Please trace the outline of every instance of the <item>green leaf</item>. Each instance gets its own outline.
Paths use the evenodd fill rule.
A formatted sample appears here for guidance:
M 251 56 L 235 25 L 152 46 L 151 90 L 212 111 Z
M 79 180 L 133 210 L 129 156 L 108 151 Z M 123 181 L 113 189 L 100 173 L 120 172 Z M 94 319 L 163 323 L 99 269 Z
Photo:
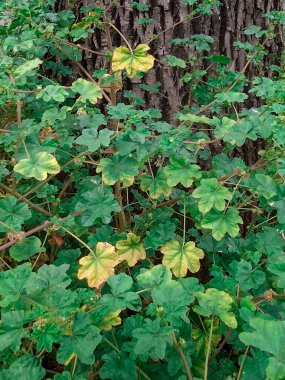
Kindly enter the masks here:
M 6 197 L 0 200 L 0 222 L 6 223 L 3 225 L 0 224 L 0 231 L 10 232 L 5 225 L 9 226 L 12 230 L 21 231 L 21 226 L 25 221 L 30 219 L 32 215 L 27 205 L 23 202 L 17 203 L 17 198 L 10 196 L 12 197 Z
M 244 101 L 244 100 L 248 99 L 248 95 L 244 93 L 235 92 L 231 92 L 227 91 L 229 92 L 224 92 L 216 94 L 215 97 L 218 103 L 235 103 L 233 102 L 243 103 Z
M 97 151 L 100 147 L 108 147 L 110 144 L 110 138 L 114 133 L 114 132 L 106 128 L 98 132 L 98 127 L 90 127 L 92 128 L 87 128 L 82 130 L 82 135 L 78 137 L 75 141 L 78 144 L 87 146 L 89 151 L 93 152 Z
M 45 294 L 56 289 L 64 289 L 71 283 L 71 279 L 66 273 L 69 268 L 68 264 L 65 263 L 59 266 L 45 264 L 40 267 L 36 275 L 34 275 L 27 285 L 29 285 L 28 291 L 31 293 L 39 289 L 45 293 Z
M 143 191 L 147 191 L 149 193 L 150 197 L 154 199 L 158 199 L 160 196 L 164 195 L 164 197 L 169 196 L 171 193 L 172 189 L 167 183 L 167 176 L 164 171 L 160 169 L 157 173 L 155 177 L 151 177 L 153 176 L 147 174 L 143 174 L 141 177 L 141 184 L 140 186 Z
M 237 269 L 235 277 L 236 281 L 238 281 L 240 289 L 243 291 L 246 291 L 250 289 L 257 289 L 261 284 L 265 282 L 266 278 L 266 276 L 264 272 L 260 270 L 257 270 L 252 268 L 252 264 L 249 262 L 242 261 L 242 262 L 237 263 Z
M 160 315 L 162 319 L 167 321 L 175 327 L 180 327 L 183 323 L 190 323 L 186 315 L 189 308 L 189 304 L 194 301 L 194 297 L 193 297 L 187 292 L 185 290 L 181 284 L 175 281 L 170 281 L 162 284 L 158 287 L 156 287 L 152 290 L 151 295 L 153 300 L 153 304 L 148 307 L 148 314 L 152 315 L 156 315 L 159 307 L 161 311 Z
M 277 195 L 277 189 L 276 185 L 274 181 L 269 175 L 263 174 L 255 174 L 255 176 L 248 181 L 251 188 L 255 191 L 261 196 L 262 196 L 267 199 L 270 199 L 276 195 Z
M 44 350 L 48 352 L 51 352 L 53 348 L 53 343 L 58 343 L 62 334 L 58 326 L 51 322 L 47 320 L 46 321 L 38 320 L 40 321 L 36 321 L 33 325 L 33 331 L 30 337 L 36 341 L 37 350 L 39 351 Z
M 141 272 L 137 277 L 137 281 L 142 288 L 153 288 L 160 285 L 161 284 L 169 282 L 172 278 L 172 275 L 169 269 L 164 266 L 160 264 L 159 265 L 155 265 L 153 268 L 148 270 L 144 269 Z
M 25 289 L 27 285 L 28 281 L 32 275 L 31 265 L 28 263 L 19 265 L 13 269 L 8 270 L 0 272 L 0 306 L 7 307 L 11 303 L 17 301 Z
M 166 55 L 167 62 L 170 66 L 175 67 L 186 68 L 186 64 L 185 60 L 179 58 L 175 56 L 171 55 L 167 54 L 169 55 Z
M 3 380 L 11 379 L 32 380 L 42 380 L 45 376 L 46 373 L 44 369 L 41 365 L 41 361 L 31 354 L 27 354 L 22 356 L 18 359 L 13 362 L 8 369 L 3 369 L 0 373 L 0 379 Z
M 111 189 L 103 189 L 102 187 L 96 186 L 93 191 L 89 191 L 84 193 L 79 197 L 80 201 L 76 203 L 75 210 L 78 211 L 84 211 L 83 215 L 80 218 L 82 226 L 86 227 L 91 226 L 102 221 L 103 223 L 107 224 L 111 221 L 113 212 L 119 212 L 121 208 L 116 200 L 115 200 Z
M 72 83 L 72 87 L 71 87 L 73 91 L 80 94 L 80 101 L 84 102 L 84 103 L 88 101 L 93 104 L 97 103 L 98 99 L 102 99 L 103 96 L 100 88 L 97 84 L 81 78 Z
M 220 185 L 220 184 L 216 178 L 212 178 L 210 179 L 202 179 L 199 187 L 196 188 L 192 194 L 193 197 L 199 199 L 198 204 L 199 211 L 200 211 L 204 214 L 211 210 L 212 208 L 216 208 L 217 210 L 222 211 L 225 209 L 225 200 L 231 200 L 232 196 L 231 192 L 226 188 Z
M 65 101 L 65 98 L 70 94 L 61 86 L 54 85 L 51 85 L 47 86 L 38 93 L 37 98 L 38 99 L 42 99 L 46 102 L 48 102 L 51 100 L 55 101 L 60 103 Z
M 113 54 L 112 61 L 112 70 L 115 71 L 122 70 L 126 70 L 129 77 L 132 78 L 138 73 L 138 71 L 146 72 L 152 68 L 154 64 L 154 57 L 146 52 L 151 48 L 145 44 L 140 44 L 134 49 L 136 50 L 131 51 L 126 47 L 119 47 L 115 49 Z
M 186 114 L 179 114 L 178 116 L 178 120 L 183 121 L 188 121 L 191 123 L 203 123 L 209 125 L 213 124 L 212 123 L 211 119 L 205 116 L 196 115 L 194 114 L 188 113 Z
M 140 237 L 132 233 L 128 233 L 127 235 L 127 239 L 125 240 L 121 240 L 116 243 L 116 247 L 118 251 L 120 260 L 126 260 L 129 266 L 133 266 L 140 260 L 142 260 L 146 258 L 146 253 L 144 248 L 143 243 L 140 242 Z
M 172 240 L 161 247 L 161 251 L 164 256 L 162 262 L 167 268 L 171 269 L 176 277 L 185 277 L 188 269 L 192 273 L 198 272 L 200 268 L 200 264 L 199 260 L 204 257 L 204 252 L 200 249 L 195 246 L 194 242 L 188 242 L 182 245 L 176 240 Z
M 24 310 L 18 310 L 16 311 L 12 311 L 8 313 L 3 313 L 0 328 L 0 351 L 2 351 L 9 347 L 15 352 L 19 350 L 21 345 L 22 339 L 28 336 L 28 328 L 23 326 L 25 322 L 24 317 Z
M 247 35 L 254 35 L 258 38 L 264 36 L 266 36 L 268 32 L 265 30 L 261 30 L 261 27 L 255 25 L 251 25 L 251 26 L 245 28 L 244 30 L 244 34 Z
M 144 355 L 154 360 L 161 360 L 165 357 L 167 345 L 172 345 L 173 340 L 172 338 L 172 334 L 174 330 L 170 327 L 166 326 L 161 326 L 159 320 L 157 319 L 153 321 L 149 319 L 145 319 L 142 327 L 133 330 L 133 337 L 135 342 L 134 351 L 136 355 Z
M 226 65 L 230 63 L 231 59 L 229 57 L 222 55 L 212 55 L 214 56 L 205 57 L 207 61 L 208 59 L 210 62 L 224 64 Z
M 130 310 L 137 311 L 141 310 L 141 300 L 138 294 L 129 290 L 132 286 L 133 282 L 132 278 L 124 273 L 120 273 L 120 274 L 112 276 L 108 278 L 107 282 L 110 286 L 112 295 L 108 294 L 104 295 L 102 299 L 103 303 L 111 304 L 112 310 L 129 308 Z
M 39 67 L 40 63 L 41 65 L 43 61 L 37 58 L 32 60 L 27 61 L 23 64 L 17 67 L 17 68 L 14 72 L 14 73 L 16 77 L 22 76 L 26 74 Z
M 41 252 L 41 240 L 34 236 L 31 237 L 25 238 L 23 240 L 16 244 L 11 247 L 9 253 L 12 258 L 19 262 L 29 259 L 29 258 L 38 253 Z
M 102 178 L 104 183 L 108 185 L 114 185 L 118 181 L 123 181 L 123 187 L 128 187 L 132 185 L 134 181 L 134 177 L 138 174 L 138 167 L 137 169 L 138 164 L 136 160 L 132 158 L 126 156 L 122 157 L 118 155 L 116 155 L 111 158 L 105 158 L 101 159 L 98 166 L 96 170 L 97 174 L 102 172 Z
M 63 336 L 60 342 L 60 346 L 57 353 L 57 359 L 59 363 L 63 363 L 67 362 L 72 354 L 76 355 L 81 362 L 89 365 L 93 364 L 95 360 L 94 351 L 97 346 L 101 341 L 102 338 L 100 334 L 100 330 L 96 327 L 92 325 L 90 319 L 89 315 L 82 312 L 79 312 L 75 317 L 73 322 L 71 336 Z
M 194 311 L 201 315 L 208 317 L 215 316 L 219 317 L 226 325 L 232 328 L 237 328 L 237 322 L 234 313 L 229 311 L 233 302 L 232 297 L 224 291 L 220 291 L 214 288 L 210 288 L 205 291 L 205 293 L 199 292 L 196 295 L 200 305 L 194 307 Z
M 101 379 L 106 379 L 117 380 L 118 378 L 122 380 L 133 380 L 137 379 L 137 375 L 136 371 L 135 362 L 123 353 L 118 354 L 115 350 L 111 352 L 103 355 L 101 359 L 104 361 L 104 365 L 100 369 L 99 375 Z
M 78 271 L 78 279 L 87 279 L 89 287 L 93 287 L 97 288 L 101 286 L 110 276 L 114 274 L 114 268 L 119 262 L 118 255 L 115 250 L 115 247 L 107 243 L 101 242 L 96 244 L 96 249 L 94 253 L 84 257 L 79 260 L 80 266 L 81 266 Z
M 170 187 L 175 186 L 180 182 L 184 187 L 189 188 L 193 184 L 194 178 L 201 178 L 201 168 L 197 165 L 190 165 L 188 158 L 183 156 L 177 158 L 171 157 L 168 165 L 164 169 L 165 174 L 166 172 L 167 178 L 167 183 Z
M 277 320 L 269 320 L 262 318 L 252 318 L 249 320 L 249 324 L 253 331 L 251 332 L 243 332 L 239 334 L 239 338 L 245 345 L 255 347 L 271 355 L 266 371 L 268 379 L 273 380 L 280 380 L 284 379 L 285 373 L 285 348 L 284 344 L 285 328 L 285 321 Z
M 219 241 L 224 237 L 226 233 L 233 237 L 237 236 L 239 233 L 239 228 L 238 224 L 242 224 L 242 219 L 239 214 L 237 210 L 233 208 L 229 208 L 226 212 L 223 213 L 213 210 L 204 216 L 201 223 L 201 227 L 211 229 L 214 238 Z
M 122 103 L 118 103 L 117 105 L 113 106 L 108 106 L 108 113 L 112 119 L 120 120 L 124 120 L 128 118 L 134 111 L 133 105 L 129 105 Z
M 56 174 L 60 172 L 60 167 L 57 161 L 54 156 L 46 152 L 40 152 L 28 158 L 20 160 L 18 164 L 15 164 L 14 171 L 19 173 L 23 175 L 28 178 L 35 178 L 40 181 L 46 180 L 48 174 Z

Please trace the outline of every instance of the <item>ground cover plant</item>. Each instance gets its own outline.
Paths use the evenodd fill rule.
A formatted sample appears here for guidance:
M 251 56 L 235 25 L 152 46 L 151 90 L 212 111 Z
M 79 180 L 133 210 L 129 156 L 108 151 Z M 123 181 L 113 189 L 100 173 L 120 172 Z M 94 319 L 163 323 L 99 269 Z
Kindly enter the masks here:
M 274 64 L 266 66 L 267 42 L 283 38 L 284 13 L 276 11 L 263 15 L 269 22 L 266 30 L 252 24 L 244 33 L 255 37 L 255 45 L 235 40 L 236 49 L 244 49 L 246 60 L 242 71 L 231 71 L 228 57 L 211 55 L 211 36 L 201 35 L 168 41 L 179 46 L 187 46 L 190 53 L 186 60 L 169 54 L 162 63 L 156 60 L 150 40 L 133 47 L 107 15 L 107 9 L 117 4 L 80 6 L 80 20 L 73 10 L 56 11 L 54 1 L 24 0 L 0 3 L 0 108 L 0 191 L 0 302 L 1 312 L 0 335 L 0 379 L 58 380 L 107 379 L 178 379 L 285 380 L 285 257 L 284 253 L 285 239 L 285 108 L 284 55 L 273 56 Z M 189 98 L 170 122 L 163 119 L 163 110 L 144 107 L 144 93 L 159 92 L 159 82 L 151 86 L 144 84 L 144 76 L 154 65 L 187 69 L 180 82 L 189 85 Z M 87 50 L 80 41 L 96 30 L 106 35 L 107 49 L 87 51 L 98 58 L 98 70 L 88 72 L 81 57 Z M 186 0 L 188 20 L 210 14 L 220 1 L 206 0 Z M 261 148 L 256 162 L 249 166 L 238 153 L 249 141 L 257 142 Z M 139 82 L 141 93 L 128 90 L 129 81 Z M 251 75 L 248 67 L 253 67 L 257 75 Z M 141 24 L 146 25 L 150 19 L 142 19 Z M 144 6 L 134 1 L 133 7 Z

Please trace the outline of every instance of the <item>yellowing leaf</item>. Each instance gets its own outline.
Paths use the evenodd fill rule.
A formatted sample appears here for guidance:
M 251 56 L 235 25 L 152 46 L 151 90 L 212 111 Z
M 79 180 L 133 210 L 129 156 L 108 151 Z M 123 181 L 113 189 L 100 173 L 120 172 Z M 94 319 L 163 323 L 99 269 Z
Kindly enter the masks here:
M 161 251 L 164 255 L 162 262 L 166 267 L 172 270 L 173 274 L 177 277 L 185 277 L 188 269 L 193 273 L 198 272 L 200 268 L 200 264 L 199 260 L 204 257 L 204 253 L 201 249 L 197 248 L 193 242 L 188 242 L 182 245 L 176 240 L 172 240 L 161 247 Z
M 96 104 L 99 98 L 100 99 L 103 97 L 102 92 L 100 88 L 97 84 L 87 80 L 81 78 L 72 83 L 72 89 L 74 92 L 78 92 L 81 96 L 80 95 L 80 99 L 82 102 L 86 102 L 88 100 L 91 102 L 89 103 Z
M 138 260 L 145 259 L 146 255 L 143 245 L 140 241 L 140 237 L 139 237 L 132 233 L 128 233 L 127 238 L 126 240 L 121 240 L 116 243 L 116 247 L 118 250 L 120 260 L 125 260 L 128 262 L 129 266 L 134 266 L 137 262 Z
M 99 328 L 102 330 L 110 330 L 113 326 L 117 326 L 121 324 L 121 319 L 119 316 L 121 310 L 116 310 L 118 311 L 108 313 L 101 322 L 100 321 Z
M 130 78 L 134 77 L 138 71 L 146 72 L 152 68 L 154 64 L 154 57 L 146 53 L 150 49 L 148 45 L 144 44 L 140 44 L 134 49 L 136 50 L 131 51 L 126 47 L 119 47 L 115 49 L 113 54 L 112 61 L 112 70 L 115 71 L 127 69 L 126 70 Z
M 46 179 L 48 174 L 56 174 L 60 172 L 60 167 L 57 161 L 54 156 L 46 152 L 39 152 L 26 159 L 20 160 L 18 164 L 15 164 L 14 171 L 24 175 L 24 176 L 29 178 L 33 177 L 41 181 Z
M 78 271 L 78 279 L 87 279 L 89 287 L 97 288 L 105 282 L 107 278 L 114 274 L 114 268 L 118 263 L 119 261 L 117 252 L 115 251 L 115 247 L 107 243 L 103 242 L 99 242 L 96 246 L 96 250 L 94 253 L 84 257 L 79 260 L 80 268 Z

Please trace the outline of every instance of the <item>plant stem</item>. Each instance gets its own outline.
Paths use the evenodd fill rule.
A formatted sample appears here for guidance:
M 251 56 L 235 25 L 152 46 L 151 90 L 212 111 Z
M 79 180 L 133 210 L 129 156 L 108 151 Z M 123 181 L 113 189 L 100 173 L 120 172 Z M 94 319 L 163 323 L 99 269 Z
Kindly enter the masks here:
M 121 37 L 124 41 L 128 47 L 129 51 L 130 49 L 131 54 L 133 54 L 133 51 L 131 46 L 127 40 L 124 36 L 113 24 L 109 22 L 104 22 L 113 28 Z
M 191 371 L 189 367 L 185 356 L 183 351 L 178 342 L 175 336 L 175 334 L 173 331 L 173 341 L 176 348 L 181 358 L 181 360 L 185 369 L 187 378 L 189 380 L 193 380 L 193 377 Z
M 186 237 L 186 202 L 184 202 L 183 215 L 183 246 L 184 248 Z
M 204 380 L 207 380 L 208 378 L 208 372 L 209 360 L 211 348 L 212 335 L 213 333 L 214 318 L 212 315 L 210 330 L 208 341 L 208 343 L 205 362 L 204 376 Z
M 242 360 L 236 380 L 240 380 L 242 373 L 243 368 L 247 358 L 247 356 L 250 346 L 247 346 L 247 347 L 243 356 Z
M 102 336 L 102 339 L 111 347 L 118 353 L 121 353 L 120 349 L 113 344 L 113 343 L 109 341 L 106 337 Z M 137 371 L 139 371 L 142 376 L 147 380 L 152 380 L 146 373 L 137 366 L 136 367 Z
M 82 244 L 93 256 L 95 256 L 94 251 L 83 241 L 69 230 L 66 228 L 62 226 L 59 227 L 62 229 L 76 240 Z

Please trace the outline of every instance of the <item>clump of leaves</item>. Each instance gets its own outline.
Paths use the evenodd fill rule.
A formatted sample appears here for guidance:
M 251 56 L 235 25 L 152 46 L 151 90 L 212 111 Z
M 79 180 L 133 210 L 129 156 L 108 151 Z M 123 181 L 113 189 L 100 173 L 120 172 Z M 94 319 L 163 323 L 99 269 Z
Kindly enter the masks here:
M 175 53 L 160 57 L 158 64 L 177 75 L 177 88 L 188 88 L 189 105 L 177 111 L 175 124 L 163 117 L 166 111 L 145 106 L 146 99 L 160 91 L 161 83 L 148 83 L 143 76 L 153 68 L 156 58 L 149 53 L 157 36 L 151 36 L 151 42 L 133 47 L 118 27 L 106 19 L 106 7 L 98 4 L 79 5 L 74 14 L 71 8 L 56 12 L 55 0 L 0 2 L 0 105 L 1 109 L 0 148 L 0 363 L 0 379 L 29 378 L 39 380 L 52 375 L 55 380 L 98 378 L 103 379 L 223 379 L 257 379 L 280 380 L 285 378 L 284 346 L 285 222 L 284 94 L 283 55 L 281 63 L 267 50 L 267 39 L 275 41 L 284 23 L 283 12 L 271 12 L 266 15 L 268 29 L 250 25 L 244 32 L 252 41 L 235 42 L 235 48 L 243 50 L 247 61 L 240 73 L 229 70 L 230 57 L 212 54 L 213 37 L 201 34 L 174 39 Z M 185 0 L 188 22 L 203 15 L 203 20 L 222 4 L 217 0 Z M 146 14 L 134 24 L 146 29 L 157 21 L 151 17 L 151 5 L 134 2 L 129 7 Z M 248 142 L 257 141 L 264 147 L 255 163 L 249 167 L 239 153 L 248 150 Z M 95 29 L 95 35 L 106 36 L 108 50 L 94 51 L 84 45 L 83 38 L 90 38 Z M 89 73 L 84 54 L 96 55 L 96 70 Z M 183 58 L 178 47 L 184 45 L 192 54 Z M 249 62 L 259 76 L 247 75 Z M 112 46 L 121 37 L 124 46 Z M 141 90 L 139 94 L 129 87 L 135 84 Z M 263 64 L 270 59 L 275 63 L 268 67 Z M 111 8 L 114 13 L 119 5 L 114 3 Z

